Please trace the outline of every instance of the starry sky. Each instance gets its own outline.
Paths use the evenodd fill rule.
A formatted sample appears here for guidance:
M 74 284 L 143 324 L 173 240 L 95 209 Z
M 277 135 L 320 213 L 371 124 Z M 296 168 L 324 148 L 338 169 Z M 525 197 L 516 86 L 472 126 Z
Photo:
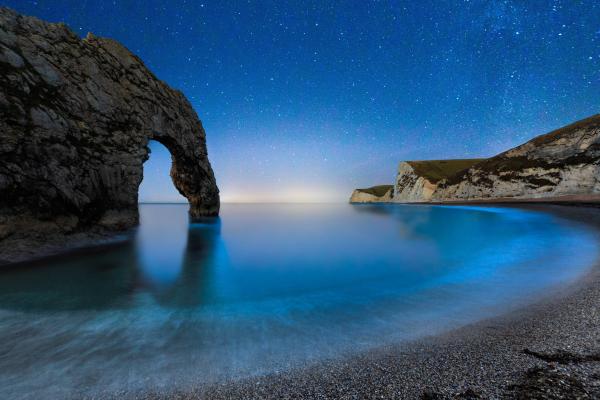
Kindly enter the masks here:
M 83 37 L 88 31 L 118 40 L 139 56 L 157 76 L 185 93 L 200 117 L 207 132 L 208 151 L 224 201 L 346 201 L 353 188 L 393 182 L 397 165 L 400 160 L 488 157 L 538 135 L 600 111 L 600 2 L 596 0 L 496 0 L 330 1 L 326 0 L 268 1 L 135 0 L 125 1 L 49 0 L 45 1 L 11 0 L 0 4 L 54 22 L 63 21 Z M 170 155 L 156 142 L 144 169 L 145 177 L 140 190 L 140 201 L 182 201 L 169 179 Z

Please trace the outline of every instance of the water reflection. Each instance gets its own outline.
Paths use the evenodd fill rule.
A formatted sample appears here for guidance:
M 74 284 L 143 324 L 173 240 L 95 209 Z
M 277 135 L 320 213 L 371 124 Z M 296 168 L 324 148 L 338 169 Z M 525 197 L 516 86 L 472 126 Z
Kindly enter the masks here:
M 111 248 L 105 252 L 54 262 L 44 265 L 20 266 L 3 271 L 0 277 L 0 308 L 28 311 L 97 309 L 97 310 L 123 306 L 132 291 L 139 272 L 136 266 L 135 248 L 131 240 Z
M 186 214 L 169 212 L 173 206 L 164 204 L 150 208 L 140 207 L 140 225 L 135 238 L 137 250 L 141 282 L 140 284 L 155 292 L 160 292 L 166 290 L 174 284 L 180 275 L 185 251 L 188 226 L 188 218 Z
M 442 331 L 502 312 L 527 302 L 536 294 L 573 279 L 585 271 L 598 254 L 597 243 L 588 230 L 545 214 L 503 209 L 419 206 L 273 205 L 223 205 L 221 219 L 189 224 L 185 205 L 143 205 L 139 230 L 130 240 L 105 252 L 57 260 L 43 265 L 2 271 L 0 280 L 0 398 L 65 398 L 77 392 L 94 399 L 104 392 L 119 393 L 124 389 L 143 390 L 226 380 L 275 371 Z
M 0 308 L 25 311 L 135 308 L 154 304 L 163 307 L 180 309 L 233 304 L 245 309 L 249 302 L 334 291 L 360 301 L 371 301 L 390 290 L 397 296 L 402 290 L 412 290 L 437 284 L 447 276 L 460 276 L 459 271 L 466 270 L 491 274 L 502 267 L 532 262 L 557 262 L 551 259 L 567 247 L 570 239 L 566 234 L 560 246 L 548 251 L 549 233 L 561 234 L 565 231 L 546 214 L 526 213 L 507 209 L 422 206 L 364 205 L 349 206 L 352 214 L 338 206 L 314 208 L 307 215 L 305 206 L 231 206 L 227 213 L 228 225 L 224 233 L 221 219 L 212 219 L 190 224 L 182 205 L 153 205 L 140 208 L 141 226 L 130 239 L 103 252 L 57 260 L 47 264 L 5 270 L 0 275 Z
M 156 293 L 156 299 L 160 305 L 181 308 L 199 306 L 215 295 L 211 293 L 215 265 L 219 265 L 215 258 L 224 253 L 223 246 L 220 240 L 221 221 L 217 219 L 208 219 L 203 222 L 197 222 L 190 224 L 187 233 L 187 239 L 180 269 L 177 274 L 177 278 L 165 287 L 164 282 Z M 146 268 L 145 264 L 142 268 Z
M 101 310 L 134 307 L 136 293 L 151 294 L 154 300 L 164 306 L 183 307 L 201 305 L 209 288 L 211 268 L 219 244 L 220 220 L 214 219 L 199 223 L 188 224 L 186 213 L 181 213 L 178 206 L 165 205 L 162 210 L 143 209 L 141 213 L 142 225 L 131 237 L 118 244 L 109 246 L 104 250 L 51 260 L 44 265 L 38 262 L 13 268 L 5 268 L 0 275 L 0 308 L 32 312 L 36 311 Z

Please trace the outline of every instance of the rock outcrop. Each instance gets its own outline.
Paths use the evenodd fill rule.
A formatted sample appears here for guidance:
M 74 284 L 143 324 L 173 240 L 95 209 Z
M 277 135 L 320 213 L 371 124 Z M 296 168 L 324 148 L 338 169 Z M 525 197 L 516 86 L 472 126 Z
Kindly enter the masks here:
M 352 194 L 350 199 L 350 203 L 372 203 L 387 202 L 391 202 L 392 198 L 393 186 L 391 185 L 381 185 L 362 189 L 355 189 Z
M 457 160 L 438 160 L 416 161 L 404 161 L 399 164 L 396 180 L 394 187 L 392 200 L 395 202 L 419 202 L 430 201 L 440 182 L 449 177 L 483 160 L 480 159 L 459 159 Z
M 508 201 L 536 201 L 543 200 L 596 201 L 600 200 L 600 114 L 599 114 L 533 139 L 524 144 L 488 159 L 409 161 L 400 163 L 391 201 L 400 203 L 423 202 Z
M 138 188 L 142 180 L 143 164 L 149 155 L 148 141 L 155 140 L 165 145 L 172 155 L 171 177 L 177 190 L 189 200 L 191 217 L 216 216 L 219 210 L 219 193 L 207 155 L 204 129 L 193 108 L 184 95 L 158 79 L 146 68 L 141 60 L 116 41 L 88 34 L 83 40 L 63 24 L 48 23 L 32 17 L 22 16 L 6 8 L 0 8 L 0 239 L 20 230 L 51 227 L 59 231 L 80 231 L 97 226 L 122 230 L 138 223 Z
M 591 196 L 600 195 L 600 114 L 599 114 L 535 138 L 524 144 L 481 162 L 440 183 L 432 197 L 432 201 L 448 201 L 502 199 L 529 199 L 560 198 L 566 196 Z

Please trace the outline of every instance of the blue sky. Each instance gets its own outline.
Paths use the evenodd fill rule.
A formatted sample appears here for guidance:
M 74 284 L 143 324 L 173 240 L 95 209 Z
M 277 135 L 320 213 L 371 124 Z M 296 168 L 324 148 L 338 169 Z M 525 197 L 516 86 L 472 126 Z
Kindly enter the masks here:
M 207 130 L 209 154 L 224 201 L 345 201 L 353 188 L 392 182 L 399 160 L 488 157 L 535 136 L 600 111 L 600 3 L 596 1 L 307 1 L 36 1 L 20 0 L 0 2 L 21 12 L 52 21 L 63 21 L 82 36 L 89 31 L 119 40 L 140 57 L 157 76 L 187 94 Z M 161 145 L 153 145 L 140 194 L 140 200 L 181 200 L 169 179 L 170 157 Z

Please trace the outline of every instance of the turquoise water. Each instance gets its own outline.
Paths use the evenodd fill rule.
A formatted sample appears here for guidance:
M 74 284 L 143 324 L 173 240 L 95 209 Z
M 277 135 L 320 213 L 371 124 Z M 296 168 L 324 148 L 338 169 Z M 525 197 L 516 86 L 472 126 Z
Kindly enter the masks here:
M 0 398 L 52 398 L 149 389 L 166 390 L 278 371 L 440 332 L 514 309 L 576 279 L 592 265 L 598 254 L 595 233 L 582 226 L 543 213 L 504 208 L 379 205 L 224 205 L 221 219 L 189 224 L 186 205 L 141 205 L 141 224 L 132 241 L 99 253 L 75 256 L 40 265 L 0 272 Z

